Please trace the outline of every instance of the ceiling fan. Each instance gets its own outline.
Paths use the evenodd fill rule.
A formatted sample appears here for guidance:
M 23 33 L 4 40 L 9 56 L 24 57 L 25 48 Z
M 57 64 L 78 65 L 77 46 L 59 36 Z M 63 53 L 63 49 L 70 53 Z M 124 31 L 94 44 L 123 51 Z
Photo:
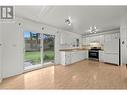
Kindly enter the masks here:
M 97 31 L 97 29 L 95 25 L 94 25 L 90 27 L 88 31 L 91 33 L 96 33 Z
M 65 19 L 65 23 L 69 25 L 70 27 L 72 23 L 71 17 L 67 17 L 69 18 Z

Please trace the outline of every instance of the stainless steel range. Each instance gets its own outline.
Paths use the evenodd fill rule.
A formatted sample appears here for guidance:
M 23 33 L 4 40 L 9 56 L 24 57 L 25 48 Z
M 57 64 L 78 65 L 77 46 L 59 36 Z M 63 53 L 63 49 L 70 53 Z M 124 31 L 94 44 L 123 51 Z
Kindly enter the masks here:
M 92 47 L 89 51 L 89 58 L 99 59 L 99 50 L 101 50 L 101 48 L 96 47 Z

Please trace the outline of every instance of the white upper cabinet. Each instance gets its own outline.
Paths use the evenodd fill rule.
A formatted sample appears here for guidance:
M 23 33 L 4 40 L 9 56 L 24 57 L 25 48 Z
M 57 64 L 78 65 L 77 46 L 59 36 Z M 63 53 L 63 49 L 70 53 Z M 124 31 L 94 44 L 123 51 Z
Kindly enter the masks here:
M 90 37 L 87 37 L 83 38 L 83 45 L 89 45 L 90 39 Z
M 61 33 L 60 38 L 60 48 L 75 48 L 76 46 L 76 48 L 81 46 L 82 42 L 81 39 L 81 35 L 78 35 L 78 34 L 65 31 Z
M 104 35 L 100 35 L 99 38 L 101 44 L 104 45 Z
M 115 33 L 111 34 L 106 34 L 104 37 L 105 44 L 104 45 L 104 49 L 105 53 L 118 53 L 119 51 L 119 33 Z
M 85 45 L 86 45 L 86 38 L 82 38 L 82 44 Z
M 98 36 L 94 36 L 91 38 L 91 42 L 96 42 L 102 44 L 104 44 L 104 35 L 100 35 Z
M 89 45 L 91 43 L 97 43 L 95 42 L 102 44 L 104 44 L 104 35 L 99 35 L 97 36 L 84 37 L 83 40 L 83 45 Z
M 90 37 L 90 43 L 98 42 L 98 36 L 92 36 L 94 37 Z

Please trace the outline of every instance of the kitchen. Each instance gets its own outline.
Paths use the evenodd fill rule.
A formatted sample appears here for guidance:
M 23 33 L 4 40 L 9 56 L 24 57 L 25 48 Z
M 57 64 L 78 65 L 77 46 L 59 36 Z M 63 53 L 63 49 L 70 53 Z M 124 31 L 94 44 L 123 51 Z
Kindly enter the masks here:
M 79 61 L 81 61 L 85 59 L 89 60 L 91 59 L 98 60 L 98 61 L 110 64 L 121 65 L 120 62 L 120 48 L 119 50 L 120 42 L 120 30 L 118 29 L 113 30 L 109 31 L 111 30 L 107 31 L 111 33 L 103 32 L 105 33 L 97 33 L 96 35 L 96 33 L 83 36 L 82 35 L 82 39 L 78 40 L 81 42 L 77 43 L 76 40 L 78 39 L 75 39 L 74 38 L 76 46 L 75 44 L 73 48 L 73 44 L 71 48 L 60 49 L 61 53 L 61 64 L 66 65 L 78 62 Z
M 14 19 L 14 23 L 0 23 L 0 35 L 1 55 L 0 60 L 0 80 L 2 83 L 1 88 L 16 88 L 20 87 L 24 89 L 31 88 L 50 88 L 54 89 L 67 88 L 110 88 L 127 88 L 125 81 L 126 75 L 126 71 L 125 64 L 127 64 L 127 16 L 126 12 L 127 8 L 126 6 L 65 6 L 15 6 L 16 18 Z M 29 43 L 30 51 L 27 51 L 27 54 L 32 52 L 33 56 L 29 55 L 31 59 L 26 60 L 26 62 L 31 64 L 30 68 L 24 69 L 24 50 L 27 45 L 25 45 L 24 36 L 24 32 L 30 34 L 25 38 Z M 48 52 L 49 55 L 45 56 L 45 58 L 50 59 L 52 56 L 53 60 L 44 65 L 44 48 L 45 50 L 44 41 L 47 45 L 47 42 L 53 42 L 47 47 L 53 46 L 52 51 Z M 44 40 L 44 34 L 52 36 L 51 39 Z M 36 47 L 39 48 L 32 51 L 32 47 Z M 11 85 L 8 83 L 20 83 L 18 84 Z M 31 44 L 38 41 L 38 47 L 37 44 Z M 36 83 L 29 85 L 29 82 Z M 36 66 L 31 63 L 35 62 Z M 106 77 L 111 74 L 110 78 Z M 53 54 L 50 53 L 53 51 Z

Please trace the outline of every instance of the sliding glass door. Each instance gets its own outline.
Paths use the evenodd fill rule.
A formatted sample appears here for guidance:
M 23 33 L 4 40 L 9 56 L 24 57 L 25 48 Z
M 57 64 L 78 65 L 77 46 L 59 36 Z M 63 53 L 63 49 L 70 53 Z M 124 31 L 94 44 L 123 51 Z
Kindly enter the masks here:
M 55 50 L 55 37 L 54 35 L 44 34 L 42 35 L 41 33 L 33 32 L 26 32 L 28 31 L 24 32 L 24 70 L 32 69 L 37 67 L 40 66 L 45 65 L 54 64 L 55 53 L 54 48 Z M 42 47 L 43 45 L 43 49 Z
M 43 34 L 43 64 L 46 65 L 50 64 L 54 64 L 55 52 L 54 53 L 55 45 L 55 36 L 53 35 L 47 34 Z
M 41 53 L 42 55 L 41 50 L 41 34 L 40 33 L 32 32 L 24 32 L 24 45 L 25 43 L 24 52 L 24 69 L 28 69 L 33 68 L 39 66 L 43 65 L 42 64 L 41 58 L 42 59 Z

